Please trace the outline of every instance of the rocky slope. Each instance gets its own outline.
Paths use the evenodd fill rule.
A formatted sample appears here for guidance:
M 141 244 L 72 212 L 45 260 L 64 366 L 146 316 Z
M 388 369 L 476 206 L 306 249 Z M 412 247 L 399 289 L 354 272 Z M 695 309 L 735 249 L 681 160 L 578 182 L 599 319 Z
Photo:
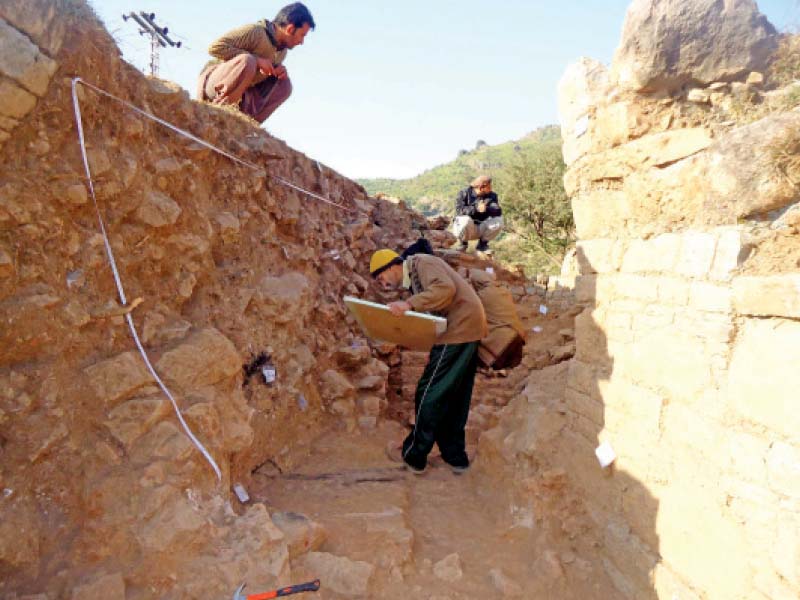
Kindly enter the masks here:
M 258 589 L 286 582 L 289 570 L 287 544 L 262 504 L 235 510 L 230 490 L 233 482 L 248 483 L 252 469 L 269 461 L 281 464 L 289 449 L 307 442 L 325 422 L 352 428 L 373 409 L 363 398 L 385 385 L 388 367 L 367 348 L 353 379 L 374 381 L 344 401 L 336 395 L 342 353 L 349 353 L 356 332 L 340 299 L 346 294 L 364 295 L 369 285 L 365 276 L 369 253 L 378 246 L 403 247 L 428 227 L 424 219 L 389 202 L 369 200 L 361 187 L 289 148 L 239 116 L 194 102 L 168 83 L 148 80 L 121 60 L 114 43 L 82 1 L 4 1 L 0 7 L 0 142 L 0 441 L 0 597 L 42 592 L 48 597 L 201 598 L 229 596 L 242 579 Z M 222 469 L 221 482 L 180 428 L 171 407 L 146 370 L 125 323 L 83 172 L 71 99 L 71 77 L 81 77 L 262 168 L 252 171 L 79 86 L 88 151 L 99 202 L 129 300 L 143 299 L 131 313 L 152 363 L 176 396 L 190 426 Z M 343 206 L 333 207 L 292 190 L 266 175 L 280 175 Z M 258 358 L 277 368 L 275 383 L 264 383 Z

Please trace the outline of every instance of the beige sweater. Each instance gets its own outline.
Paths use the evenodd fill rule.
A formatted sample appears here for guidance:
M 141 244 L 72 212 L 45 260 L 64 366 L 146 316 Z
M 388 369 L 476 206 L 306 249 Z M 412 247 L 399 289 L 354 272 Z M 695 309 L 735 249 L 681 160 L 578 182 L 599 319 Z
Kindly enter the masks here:
M 243 26 L 228 32 L 211 44 L 208 49 L 209 54 L 220 61 L 227 61 L 245 52 L 269 60 L 276 66 L 283 62 L 287 53 L 287 49 L 279 50 L 273 45 L 266 28 L 271 26 L 267 20 L 263 20 L 254 24 Z M 259 71 L 253 81 L 254 85 L 267 78 Z
M 488 332 L 486 319 L 481 302 L 473 288 L 444 261 L 437 257 L 425 254 L 418 254 L 407 258 L 407 266 L 413 295 L 407 300 L 416 312 L 430 312 L 446 318 L 448 323 L 447 330 L 436 339 L 436 344 L 458 344 L 481 340 Z

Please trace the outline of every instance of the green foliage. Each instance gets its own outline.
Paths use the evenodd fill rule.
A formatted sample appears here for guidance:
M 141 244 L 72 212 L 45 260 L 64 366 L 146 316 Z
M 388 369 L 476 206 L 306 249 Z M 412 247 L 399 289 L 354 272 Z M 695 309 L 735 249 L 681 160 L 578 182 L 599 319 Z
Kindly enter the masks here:
M 492 244 L 497 259 L 508 265 L 523 266 L 528 273 L 544 272 L 553 273 L 558 271 L 565 252 L 574 239 L 574 227 L 571 208 L 562 183 L 565 167 L 562 159 L 560 131 L 555 125 L 540 129 L 519 140 L 493 146 L 483 146 L 470 152 L 460 151 L 456 160 L 429 170 L 415 178 L 404 180 L 379 179 L 359 181 L 371 195 L 381 192 L 404 200 L 421 212 L 428 214 L 453 214 L 456 194 L 480 173 L 492 174 L 506 221 L 506 230 Z
M 509 263 L 518 264 L 534 270 L 551 272 L 558 271 L 567 249 L 574 241 L 574 222 L 570 203 L 563 186 L 564 166 L 560 142 L 548 142 L 542 144 L 533 151 L 522 152 L 513 159 L 495 185 L 503 207 L 508 237 L 516 242 L 509 247 L 507 243 L 499 250 L 498 257 Z
M 363 179 L 358 181 L 372 195 L 382 192 L 390 196 L 400 198 L 425 214 L 453 214 L 455 198 L 459 190 L 463 189 L 478 175 L 482 173 L 490 174 L 496 179 L 501 177 L 503 169 L 511 163 L 516 153 L 528 149 L 532 150 L 549 141 L 560 141 L 560 132 L 557 126 L 549 126 L 537 130 L 520 140 L 492 146 L 487 145 L 471 151 L 460 151 L 456 160 L 427 170 L 418 176 L 410 179 Z

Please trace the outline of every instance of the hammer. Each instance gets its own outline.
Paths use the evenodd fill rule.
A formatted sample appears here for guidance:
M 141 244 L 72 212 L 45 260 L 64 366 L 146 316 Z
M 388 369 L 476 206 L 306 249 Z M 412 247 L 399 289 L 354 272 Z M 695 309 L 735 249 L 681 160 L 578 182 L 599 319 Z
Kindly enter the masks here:
M 320 579 L 309 582 L 286 587 L 280 589 L 258 594 L 248 595 L 242 594 L 246 583 L 242 583 L 236 591 L 232 600 L 265 600 L 300 593 L 318 591 L 320 588 Z

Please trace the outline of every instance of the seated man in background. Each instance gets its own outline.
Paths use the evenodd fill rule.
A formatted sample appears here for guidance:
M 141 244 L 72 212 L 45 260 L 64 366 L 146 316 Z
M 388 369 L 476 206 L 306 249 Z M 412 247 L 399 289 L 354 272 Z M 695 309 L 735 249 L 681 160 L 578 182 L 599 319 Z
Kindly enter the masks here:
M 204 100 L 223 105 L 235 105 L 261 124 L 291 95 L 292 87 L 286 68 L 282 65 L 288 50 L 303 44 L 306 35 L 315 25 L 312 15 L 304 5 L 298 2 L 283 7 L 272 22 L 264 20 L 232 30 L 211 44 L 208 51 L 216 60 L 206 65 L 199 78 L 197 94 L 199 100 Z
M 487 244 L 499 234 L 503 226 L 503 218 L 497 195 L 492 190 L 492 179 L 486 175 L 481 175 L 474 180 L 469 187 L 460 191 L 456 200 L 456 215 L 453 222 L 453 233 L 461 241 L 460 250 L 466 251 L 470 240 L 479 240 L 476 251 L 491 254 Z
M 482 269 L 469 269 L 469 280 L 482 302 L 488 325 L 488 335 L 482 339 L 477 352 L 481 366 L 498 371 L 514 368 L 520 364 L 525 343 L 525 329 L 519 317 L 510 291 L 497 284 L 493 276 Z

